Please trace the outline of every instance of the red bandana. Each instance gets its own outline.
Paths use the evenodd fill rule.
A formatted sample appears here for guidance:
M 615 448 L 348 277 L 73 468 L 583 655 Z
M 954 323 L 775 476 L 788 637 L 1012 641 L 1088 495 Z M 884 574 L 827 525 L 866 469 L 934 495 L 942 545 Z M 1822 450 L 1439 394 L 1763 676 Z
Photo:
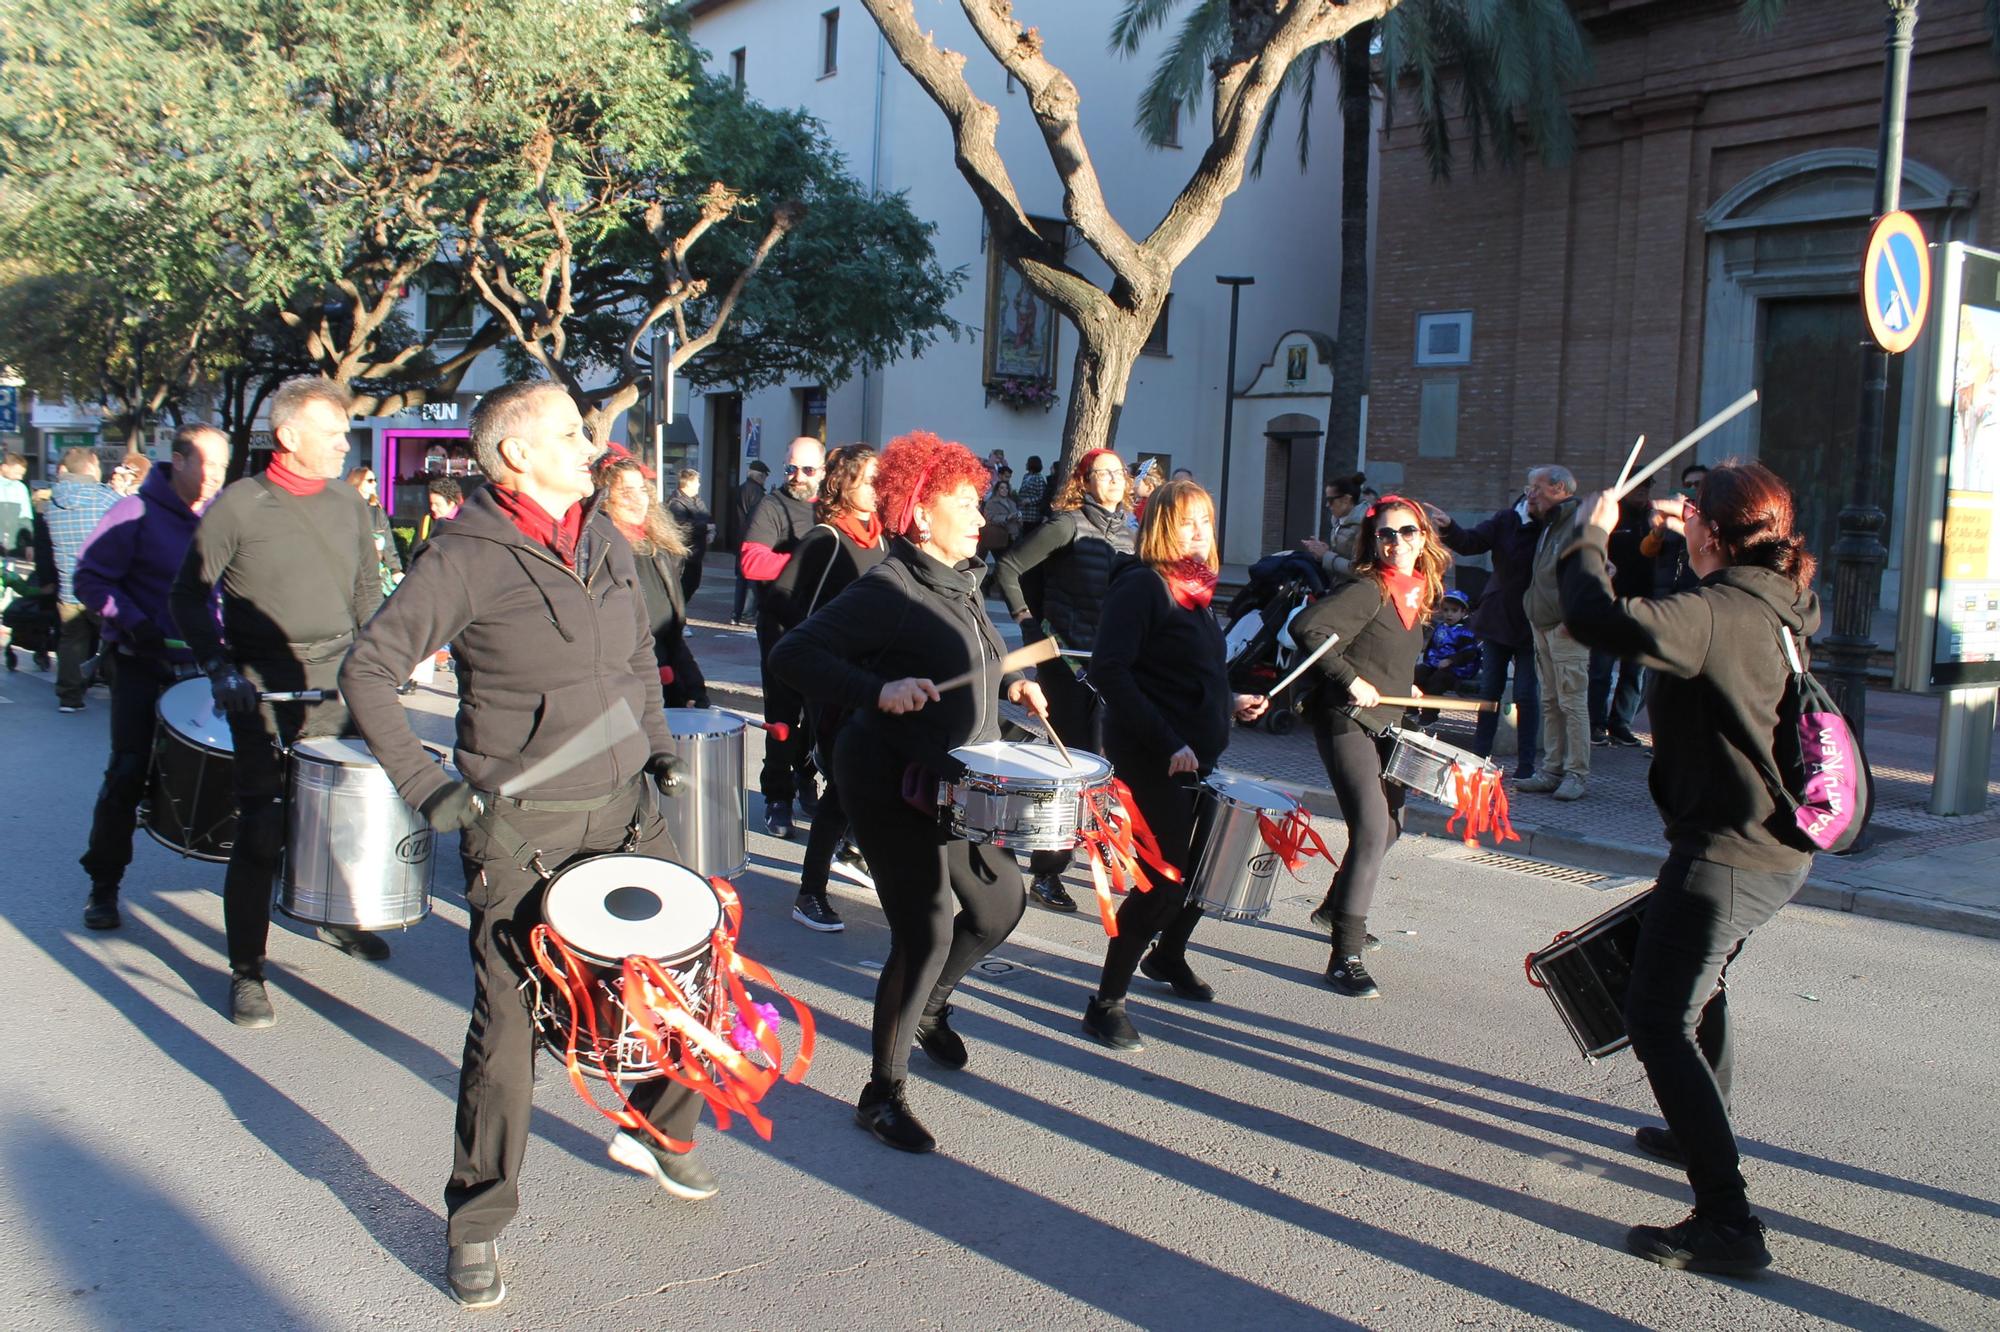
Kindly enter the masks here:
M 636 551 L 648 545 L 649 539 L 643 525 L 628 525 L 613 518 L 613 525 L 627 540 Z
M 570 507 L 559 522 L 532 498 L 494 483 L 491 487 L 496 505 L 526 538 L 551 550 L 569 567 L 575 568 L 577 549 L 584 523 L 585 505 L 581 500 Z
M 1184 609 L 1197 610 L 1206 608 L 1210 605 L 1218 580 L 1218 573 L 1209 567 L 1205 561 L 1188 555 L 1168 565 L 1161 572 L 1176 603 Z
M 829 523 L 859 545 L 872 549 L 880 544 L 882 535 L 882 524 L 878 513 L 871 512 L 863 517 L 843 508 L 828 519 Z
M 1385 566 L 1378 572 L 1385 595 L 1392 605 L 1405 630 L 1413 629 L 1423 613 L 1426 578 L 1421 572 L 1403 574 Z
M 277 451 L 264 474 L 270 482 L 289 494 L 296 496 L 308 496 L 320 493 L 325 487 L 326 479 L 308 477 L 288 466 L 288 455 Z

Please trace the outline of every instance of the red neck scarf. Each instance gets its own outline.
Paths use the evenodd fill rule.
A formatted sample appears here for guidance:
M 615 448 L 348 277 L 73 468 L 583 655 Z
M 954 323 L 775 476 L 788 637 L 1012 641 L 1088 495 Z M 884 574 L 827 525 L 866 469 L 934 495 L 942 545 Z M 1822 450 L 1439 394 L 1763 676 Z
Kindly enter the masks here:
M 873 549 L 881 543 L 882 524 L 878 513 L 870 513 L 864 516 L 843 508 L 829 517 L 829 523 L 860 546 Z
M 581 501 L 574 503 L 559 521 L 529 496 L 496 484 L 490 486 L 496 505 L 528 540 L 544 546 L 559 557 L 565 565 L 574 568 L 585 515 L 585 504 Z
M 1218 580 L 1218 573 L 1209 567 L 1205 560 L 1189 556 L 1177 560 L 1160 570 L 1174 601 L 1184 609 L 1195 610 L 1205 609 L 1210 605 Z
M 627 540 L 635 551 L 650 550 L 650 540 L 643 525 L 628 525 L 614 518 L 613 525 Z
M 1394 608 L 1405 630 L 1413 629 L 1423 613 L 1427 579 L 1421 572 L 1402 574 L 1383 566 L 1378 573 L 1386 597 Z
M 265 474 L 270 482 L 289 494 L 296 496 L 308 496 L 320 493 L 325 487 L 326 479 L 308 477 L 289 466 L 288 455 L 282 452 L 275 452 Z

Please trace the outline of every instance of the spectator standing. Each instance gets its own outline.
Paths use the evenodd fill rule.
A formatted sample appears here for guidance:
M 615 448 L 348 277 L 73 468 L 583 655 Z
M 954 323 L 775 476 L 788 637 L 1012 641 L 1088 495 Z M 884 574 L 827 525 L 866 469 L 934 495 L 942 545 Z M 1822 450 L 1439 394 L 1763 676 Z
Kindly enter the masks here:
M 27 459 L 17 452 L 8 452 L 0 460 L 0 554 L 19 555 L 27 550 L 31 541 L 34 513 L 31 497 L 25 482 Z
M 713 520 L 707 504 L 700 497 L 700 471 L 685 467 L 678 474 L 676 492 L 666 501 L 667 512 L 683 529 L 689 552 L 681 563 L 681 585 L 684 604 L 691 602 L 701 582 L 705 556 L 710 542 Z
M 83 712 L 86 687 L 83 664 L 95 654 L 96 626 L 75 593 L 73 579 L 81 551 L 101 519 L 121 497 L 101 481 L 101 465 L 94 449 L 76 446 L 64 452 L 45 517 L 58 580 L 57 612 L 59 624 L 56 689 L 60 713 L 73 714 Z
M 373 467 L 356 467 L 347 472 L 346 480 L 366 503 L 380 567 L 382 592 L 386 597 L 402 574 L 402 563 L 387 516 L 380 503 L 378 482 Z
M 1016 497 L 1019 506 L 1023 533 L 1029 532 L 1047 519 L 1047 477 L 1043 470 L 1043 459 L 1038 455 L 1030 455 L 1025 462 L 1026 472 L 1020 483 Z
M 682 592 L 682 564 L 689 550 L 682 530 L 657 500 L 643 464 L 628 454 L 607 457 L 598 464 L 598 482 L 603 492 L 603 510 L 631 548 L 651 635 L 664 707 L 709 707 L 705 679 L 686 642 L 687 611 Z
M 768 666 L 772 647 L 792 623 L 791 609 L 784 589 L 776 585 L 799 544 L 818 521 L 814 506 L 824 479 L 824 447 L 816 437 L 799 436 L 788 447 L 782 485 L 764 496 L 748 519 L 738 556 L 740 573 L 763 588 L 756 617 L 766 725 L 786 727 L 784 737 L 768 733 L 758 787 L 764 799 L 767 831 L 774 837 L 789 838 L 792 831 L 792 808 L 795 797 L 809 819 L 817 813 L 817 795 L 812 776 L 810 750 L 802 733 L 804 698 L 789 681 L 773 675 Z
M 1518 740 L 1515 775 L 1521 781 L 1535 776 L 1541 722 L 1540 699 L 1532 633 L 1527 620 L 1525 598 L 1542 523 L 1530 512 L 1526 495 L 1473 528 L 1463 527 L 1435 506 L 1425 506 L 1442 544 L 1458 555 L 1490 554 L 1493 567 L 1468 625 L 1480 643 L 1479 698 L 1498 703 L 1506 693 L 1511 665 Z M 1479 714 L 1472 750 L 1484 758 L 1492 753 L 1499 720 L 1498 711 Z
M 1303 538 L 1296 544 L 1317 562 L 1331 580 L 1352 576 L 1356 552 L 1356 543 L 1362 520 L 1358 510 L 1366 484 L 1365 474 L 1357 472 L 1332 479 L 1325 484 L 1321 536 Z
M 426 482 L 426 513 L 420 517 L 410 554 L 411 560 L 435 534 L 438 525 L 456 518 L 463 504 L 463 491 L 458 482 L 449 476 L 435 475 Z
M 746 479 L 737 487 L 733 501 L 734 535 L 740 547 L 747 533 L 751 516 L 765 496 L 771 469 L 760 459 L 752 459 L 748 466 Z M 739 556 L 731 622 L 738 625 L 755 624 L 761 598 L 761 587 L 753 582 L 743 570 Z
M 1644 699 L 1646 669 L 1635 660 L 1602 648 L 1591 648 L 1588 706 L 1592 746 L 1638 747 L 1643 744 L 1632 729 Z M 1644 599 L 1656 595 L 1656 562 L 1642 551 L 1656 511 L 1651 503 L 1648 486 L 1643 483 L 1620 502 L 1618 522 L 1607 538 L 1614 592 L 1622 599 Z
M 1536 668 L 1542 691 L 1540 764 L 1536 776 L 1517 784 L 1520 792 L 1551 793 L 1557 800 L 1574 801 L 1584 796 L 1590 764 L 1588 700 L 1590 652 L 1563 624 L 1556 570 L 1560 552 L 1574 536 L 1568 530 L 1579 503 L 1573 475 L 1562 467 L 1549 466 L 1530 472 L 1526 496 L 1529 512 L 1541 521 L 1526 599 L 1529 624 L 1533 632 Z

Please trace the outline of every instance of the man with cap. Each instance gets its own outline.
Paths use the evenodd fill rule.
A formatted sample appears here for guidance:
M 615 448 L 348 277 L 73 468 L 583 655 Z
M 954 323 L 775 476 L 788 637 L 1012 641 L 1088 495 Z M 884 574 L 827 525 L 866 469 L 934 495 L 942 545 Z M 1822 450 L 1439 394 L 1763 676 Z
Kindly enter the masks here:
M 767 489 L 770 469 L 761 459 L 752 459 L 748 466 L 746 479 L 737 487 L 733 500 L 733 533 L 740 547 L 747 532 L 750 518 L 764 497 Z M 731 623 L 741 625 L 754 624 L 762 584 L 754 585 L 738 561 Z

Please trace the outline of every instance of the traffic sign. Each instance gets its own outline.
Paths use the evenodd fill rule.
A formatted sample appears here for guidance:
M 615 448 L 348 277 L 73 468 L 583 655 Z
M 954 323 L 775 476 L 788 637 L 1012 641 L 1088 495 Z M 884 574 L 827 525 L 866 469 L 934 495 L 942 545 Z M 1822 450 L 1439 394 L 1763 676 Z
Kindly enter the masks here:
M 1908 212 L 1898 211 L 1884 215 L 1872 230 L 1865 253 L 1862 277 L 1864 314 L 1872 337 L 1886 351 L 1893 354 L 1907 351 L 1921 333 L 1929 304 L 1932 285 L 1927 243 L 1917 220 Z
M 20 429 L 18 388 L 13 386 L 0 386 L 0 433 L 17 433 Z

